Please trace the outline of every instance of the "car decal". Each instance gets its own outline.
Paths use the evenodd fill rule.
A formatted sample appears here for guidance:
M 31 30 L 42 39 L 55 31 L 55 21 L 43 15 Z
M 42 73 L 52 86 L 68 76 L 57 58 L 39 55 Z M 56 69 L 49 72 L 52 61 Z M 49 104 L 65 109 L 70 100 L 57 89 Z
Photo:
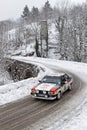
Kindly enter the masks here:
M 38 85 L 36 89 L 40 90 L 44 90 L 48 91 L 55 86 L 57 85 L 55 84 L 50 84 L 46 83 L 42 83 Z

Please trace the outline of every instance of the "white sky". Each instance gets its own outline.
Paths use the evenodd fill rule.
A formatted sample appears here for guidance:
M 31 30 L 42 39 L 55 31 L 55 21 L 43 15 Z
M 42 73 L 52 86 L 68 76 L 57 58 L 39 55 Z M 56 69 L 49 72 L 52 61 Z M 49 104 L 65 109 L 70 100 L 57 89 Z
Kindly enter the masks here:
M 0 21 L 3 20 L 11 18 L 15 19 L 16 18 L 20 17 L 20 16 L 22 13 L 24 6 L 27 4 L 30 10 L 33 6 L 39 7 L 38 8 L 42 7 L 47 0 L 0 0 Z M 53 6 L 55 5 L 60 1 L 62 0 L 49 0 L 49 1 L 52 7 Z M 86 1 L 84 0 L 70 0 L 74 3 L 80 3 Z

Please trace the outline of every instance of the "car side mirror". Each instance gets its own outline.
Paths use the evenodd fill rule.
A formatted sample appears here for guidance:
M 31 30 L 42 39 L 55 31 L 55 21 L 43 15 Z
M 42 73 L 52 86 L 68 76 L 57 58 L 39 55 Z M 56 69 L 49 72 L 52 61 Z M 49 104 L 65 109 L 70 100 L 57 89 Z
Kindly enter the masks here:
M 41 83 L 41 80 L 38 81 Z

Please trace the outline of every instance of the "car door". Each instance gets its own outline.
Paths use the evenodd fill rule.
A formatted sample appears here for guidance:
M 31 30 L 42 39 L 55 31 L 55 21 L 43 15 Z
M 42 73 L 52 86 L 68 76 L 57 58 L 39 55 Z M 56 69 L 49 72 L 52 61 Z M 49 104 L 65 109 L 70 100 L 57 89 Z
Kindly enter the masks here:
M 67 87 L 66 86 L 66 80 L 64 76 L 62 76 L 61 79 L 61 85 L 62 93 L 66 91 Z
M 66 74 L 64 75 L 66 82 L 65 80 L 66 86 L 66 90 L 68 90 L 70 82 L 70 77 Z

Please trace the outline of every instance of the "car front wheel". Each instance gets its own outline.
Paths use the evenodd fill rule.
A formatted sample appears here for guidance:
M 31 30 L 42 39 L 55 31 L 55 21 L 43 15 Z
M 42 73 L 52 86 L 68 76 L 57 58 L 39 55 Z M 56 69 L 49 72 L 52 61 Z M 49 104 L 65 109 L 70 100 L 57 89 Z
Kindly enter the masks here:
M 58 92 L 57 97 L 58 101 L 61 97 L 61 92 Z
M 72 89 L 72 84 L 70 84 L 68 88 L 69 91 L 73 90 Z

